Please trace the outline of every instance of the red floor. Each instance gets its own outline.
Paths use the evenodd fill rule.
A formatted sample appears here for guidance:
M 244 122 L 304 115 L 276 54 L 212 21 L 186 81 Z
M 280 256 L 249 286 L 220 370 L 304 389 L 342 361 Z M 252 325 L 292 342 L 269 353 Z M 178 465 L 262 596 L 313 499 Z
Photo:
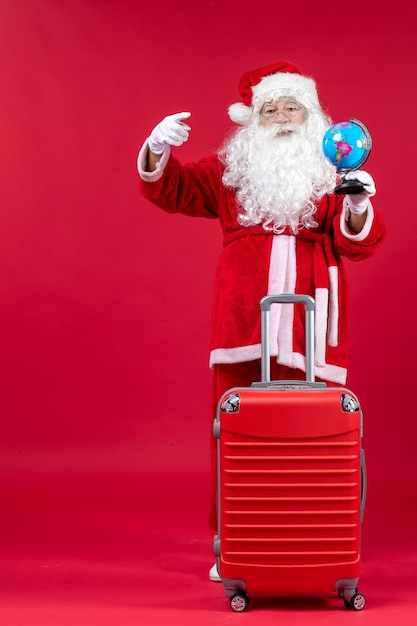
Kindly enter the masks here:
M 341 625 L 354 623 L 396 626 L 417 626 L 417 543 L 415 531 L 415 506 L 409 492 L 399 493 L 394 488 L 369 491 L 363 531 L 363 560 L 360 590 L 366 597 L 368 606 L 361 612 L 347 611 L 337 597 L 277 599 L 252 601 L 250 610 L 239 615 L 231 611 L 221 584 L 208 582 L 207 572 L 213 561 L 210 542 L 206 528 L 206 485 L 195 477 L 178 480 L 168 476 L 152 482 L 146 477 L 51 477 L 15 479 L 2 489 L 3 513 L 1 520 L 0 621 L 1 626 L 105 626 L 204 625 L 253 624 L 322 624 Z

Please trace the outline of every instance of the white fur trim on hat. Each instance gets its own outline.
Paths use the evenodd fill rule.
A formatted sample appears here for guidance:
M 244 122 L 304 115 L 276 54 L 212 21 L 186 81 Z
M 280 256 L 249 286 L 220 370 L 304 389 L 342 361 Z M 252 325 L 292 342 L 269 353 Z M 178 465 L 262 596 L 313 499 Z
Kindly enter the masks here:
M 252 87 L 253 97 L 253 103 L 255 110 L 259 109 L 265 101 L 283 96 L 292 96 L 296 98 L 298 102 L 308 109 L 314 107 L 320 107 L 317 93 L 315 81 L 311 78 L 299 74 L 291 73 L 277 73 L 265 77 L 256 85 Z

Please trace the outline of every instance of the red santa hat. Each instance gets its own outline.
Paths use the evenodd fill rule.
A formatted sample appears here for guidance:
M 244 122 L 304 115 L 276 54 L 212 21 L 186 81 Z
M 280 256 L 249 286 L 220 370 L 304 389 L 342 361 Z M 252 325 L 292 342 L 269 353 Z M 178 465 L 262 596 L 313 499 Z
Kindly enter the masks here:
M 292 96 L 308 110 L 320 107 L 315 81 L 311 78 L 304 76 L 296 66 L 289 62 L 279 61 L 274 63 L 246 73 L 240 79 L 238 88 L 243 102 L 232 104 L 228 110 L 230 118 L 235 122 L 242 125 L 248 125 L 254 112 L 258 113 L 265 102 L 277 99 L 282 96 Z

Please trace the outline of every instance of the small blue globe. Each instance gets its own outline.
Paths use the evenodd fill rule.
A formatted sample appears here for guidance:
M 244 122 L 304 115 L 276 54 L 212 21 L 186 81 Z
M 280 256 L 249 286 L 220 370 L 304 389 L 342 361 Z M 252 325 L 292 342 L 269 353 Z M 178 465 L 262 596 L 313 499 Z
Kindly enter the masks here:
M 349 122 L 342 122 L 332 125 L 326 132 L 323 139 L 323 150 L 324 154 L 336 167 L 339 172 L 357 169 L 365 162 L 368 157 L 371 150 L 372 144 L 370 133 L 364 125 L 353 117 Z

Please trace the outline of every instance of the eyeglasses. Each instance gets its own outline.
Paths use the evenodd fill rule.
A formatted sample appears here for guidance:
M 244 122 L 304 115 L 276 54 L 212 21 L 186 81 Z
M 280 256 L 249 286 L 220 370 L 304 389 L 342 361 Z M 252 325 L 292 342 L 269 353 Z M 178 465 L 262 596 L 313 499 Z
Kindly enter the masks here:
M 265 105 L 261 111 L 261 116 L 268 120 L 274 119 L 276 117 L 281 113 L 287 118 L 291 118 L 304 109 L 301 105 L 295 102 L 289 102 L 281 109 L 273 105 Z

